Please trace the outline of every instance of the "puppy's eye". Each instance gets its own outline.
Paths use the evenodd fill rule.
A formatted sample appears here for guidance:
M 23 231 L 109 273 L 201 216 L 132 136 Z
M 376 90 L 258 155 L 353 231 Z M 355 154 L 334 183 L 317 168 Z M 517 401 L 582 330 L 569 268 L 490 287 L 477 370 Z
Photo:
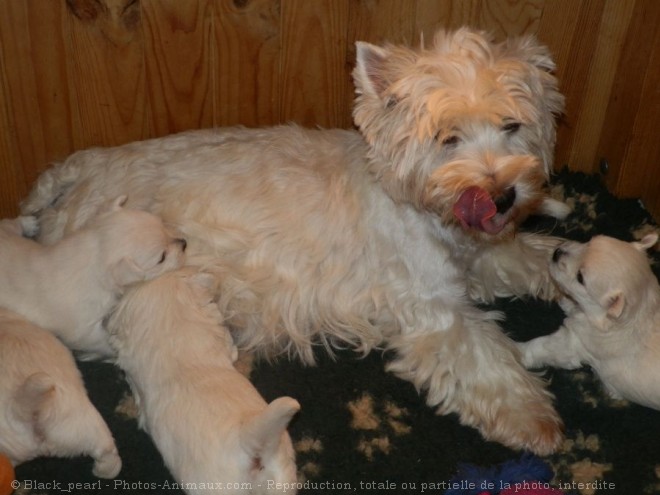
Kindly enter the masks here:
M 584 280 L 583 275 L 581 271 L 581 270 L 577 272 L 576 278 L 578 283 L 582 285 L 584 285 Z
M 159 258 L 158 264 L 162 264 L 166 259 L 166 251 L 163 251 L 163 252 L 160 259 Z
M 513 134 L 517 132 L 520 128 L 522 123 L 518 122 L 509 122 L 500 129 L 508 134 Z

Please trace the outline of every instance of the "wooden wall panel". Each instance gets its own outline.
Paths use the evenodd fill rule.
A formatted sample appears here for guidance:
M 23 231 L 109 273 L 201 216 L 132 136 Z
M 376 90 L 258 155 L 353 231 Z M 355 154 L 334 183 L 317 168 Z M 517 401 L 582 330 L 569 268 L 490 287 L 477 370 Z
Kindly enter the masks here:
M 184 1 L 176 0 L 142 0 L 142 33 L 144 37 L 144 57 L 146 73 L 146 91 L 156 136 L 196 128 L 210 127 L 214 124 L 213 85 L 214 70 L 213 15 L 213 3 L 209 0 Z
M 18 191 L 11 193 L 23 196 L 28 186 L 53 156 L 64 156 L 69 153 L 73 145 L 73 131 L 71 127 L 71 107 L 68 92 L 68 78 L 65 71 L 65 41 L 61 28 L 63 13 L 63 5 L 57 2 L 40 3 L 35 0 L 21 2 L 0 2 L 0 57 L 2 57 L 3 101 L 4 112 L 8 127 L 2 140 L 11 139 L 12 147 L 17 154 L 15 163 L 1 163 L 0 167 L 5 170 L 10 167 L 16 175 Z
M 75 150 L 101 144 L 113 145 L 136 139 L 148 137 L 152 132 L 148 116 L 148 106 L 145 83 L 144 46 L 142 38 L 140 5 L 129 0 L 105 0 L 101 2 L 90 0 L 69 0 L 63 26 L 66 43 L 65 63 L 69 88 L 72 114 L 73 142 Z
M 250 1 L 222 0 L 215 0 L 213 53 L 214 59 L 214 125 L 221 126 L 241 124 L 248 126 L 261 126 L 279 122 L 279 108 L 278 99 L 282 80 L 280 72 L 279 56 L 281 43 L 281 0 L 254 0 Z
M 336 126 L 345 127 L 350 125 L 350 110 L 346 104 L 346 58 L 347 48 L 346 29 L 349 17 L 349 0 L 286 0 L 282 6 L 282 46 L 287 47 L 281 51 L 280 58 L 281 70 L 280 121 L 284 122 L 295 121 L 303 125 L 329 127 Z
M 558 134 L 556 165 L 590 173 L 597 172 L 602 157 L 611 165 L 606 179 L 609 189 L 623 196 L 640 196 L 660 218 L 660 141 L 656 135 L 660 124 L 660 61 L 659 48 L 660 2 L 651 0 L 125 0 L 0 0 L 0 216 L 15 215 L 18 203 L 42 169 L 75 150 L 96 145 L 113 145 L 193 128 L 238 124 L 258 126 L 289 122 L 326 127 L 352 127 L 351 109 L 354 96 L 351 74 L 354 65 L 356 40 L 420 44 L 420 34 L 428 41 L 439 27 L 455 28 L 467 24 L 492 32 L 498 40 L 510 35 L 533 34 L 548 45 L 558 65 L 557 74 L 567 99 L 566 113 Z
M 614 71 L 613 83 L 606 108 L 605 124 L 602 129 L 597 155 L 606 159 L 609 165 L 609 171 L 606 177 L 609 188 L 618 195 L 643 197 L 656 214 L 656 219 L 660 220 L 660 178 L 657 172 L 660 168 L 660 139 L 658 129 L 660 125 L 660 63 L 658 51 L 660 42 L 660 32 L 657 28 L 660 22 L 660 2 L 637 0 L 622 49 L 622 54 Z M 648 26 L 657 26 L 651 30 Z

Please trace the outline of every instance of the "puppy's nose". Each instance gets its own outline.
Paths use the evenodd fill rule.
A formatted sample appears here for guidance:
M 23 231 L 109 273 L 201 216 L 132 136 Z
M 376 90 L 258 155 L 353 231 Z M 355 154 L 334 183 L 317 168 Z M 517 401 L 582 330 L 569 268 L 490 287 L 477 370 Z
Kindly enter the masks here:
M 557 247 L 553 253 L 552 257 L 552 261 L 554 262 L 558 262 L 558 261 L 565 253 L 566 252 L 560 248 L 562 247 Z
M 516 197 L 516 190 L 513 186 L 508 188 L 499 196 L 494 200 L 495 205 L 498 213 L 503 213 L 509 210 L 513 205 L 515 201 Z
M 184 253 L 187 247 L 187 242 L 185 239 L 181 238 L 177 239 L 175 239 L 175 242 L 181 244 L 181 248 Z

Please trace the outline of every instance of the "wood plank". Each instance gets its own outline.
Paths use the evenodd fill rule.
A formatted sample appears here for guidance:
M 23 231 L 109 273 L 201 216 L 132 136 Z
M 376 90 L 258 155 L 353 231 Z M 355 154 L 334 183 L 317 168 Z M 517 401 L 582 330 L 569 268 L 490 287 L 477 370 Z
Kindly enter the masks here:
M 209 0 L 191 0 L 184 2 L 177 0 L 142 0 L 143 25 L 146 67 L 146 84 L 155 135 L 163 135 L 189 129 L 209 127 L 213 126 L 213 58 L 212 54 L 213 26 L 213 3 Z
M 280 0 L 255 0 L 251 1 L 231 0 L 216 0 L 214 4 L 215 13 L 213 50 L 214 96 L 214 125 L 234 125 L 261 126 L 279 123 L 279 106 L 277 100 L 280 91 L 281 77 L 279 69 L 280 51 L 280 20 L 281 4 Z
M 285 122 L 290 121 L 309 126 L 334 127 L 346 127 L 350 125 L 350 111 L 347 105 L 348 100 L 346 78 L 347 29 L 349 12 L 349 0 L 282 0 L 282 31 L 281 74 L 282 82 L 279 98 L 280 103 L 279 120 Z
M 604 0 L 588 0 L 576 4 L 571 12 L 575 17 L 575 22 L 570 26 L 571 30 L 563 37 L 564 49 L 560 53 L 564 58 L 558 72 L 561 90 L 566 98 L 566 105 L 564 115 L 558 128 L 557 137 L 557 152 L 555 162 L 555 167 L 561 167 L 567 163 L 573 170 L 591 172 L 591 160 L 587 166 L 583 163 L 573 161 L 572 153 L 579 144 L 575 139 L 580 121 L 581 112 L 586 111 L 584 107 L 586 96 L 591 89 L 589 85 L 593 62 L 593 55 L 596 49 L 605 5 Z M 548 29 L 542 24 L 540 28 Z M 556 26 L 558 30 L 563 26 Z
M 7 58 L 6 45 L 1 42 L 0 47 L 0 180 L 0 218 L 12 217 L 17 215 L 19 200 L 27 193 L 19 151 L 17 147 L 17 124 L 14 118 L 15 114 L 11 108 L 12 100 L 8 79 L 8 71 L 6 63 Z M 0 5 L 0 20 L 5 16 Z
M 656 116 L 653 121 L 654 112 L 648 108 L 658 104 L 658 96 L 649 87 L 649 81 L 656 77 L 657 68 L 657 29 L 648 29 L 647 26 L 657 26 L 660 21 L 660 3 L 650 0 L 642 0 L 636 2 L 632 17 L 618 65 L 606 112 L 605 124 L 602 130 L 597 155 L 604 157 L 609 164 L 609 171 L 606 177 L 607 186 L 616 194 L 623 196 L 640 196 L 647 178 L 638 174 L 639 163 L 635 163 L 645 152 L 632 151 L 632 146 L 650 146 L 653 150 L 657 141 L 657 129 L 660 123 Z M 653 133 L 650 141 L 647 137 L 640 139 L 635 133 L 643 130 Z M 658 167 L 660 154 L 650 159 L 654 167 Z M 660 189 L 660 183 L 656 182 L 654 196 L 658 196 Z M 655 68 L 650 64 L 655 56 Z M 651 119 L 647 122 L 643 122 L 643 118 Z
M 74 148 L 79 149 L 99 145 L 114 145 L 151 136 L 145 85 L 144 53 L 142 37 L 140 4 L 129 0 L 68 0 L 69 13 L 66 17 L 65 27 L 68 31 L 66 68 L 70 89 L 70 96 L 74 137 Z
M 73 143 L 67 87 L 67 77 L 63 67 L 65 56 L 62 22 L 63 9 L 61 4 L 54 2 L 42 3 L 35 0 L 27 1 L 12 0 L 0 3 L 0 42 L 3 54 L 4 82 L 8 107 L 6 111 L 13 130 L 12 137 L 20 165 L 20 173 L 15 169 L 17 180 L 22 191 L 35 180 L 39 172 L 45 168 L 47 161 L 65 156 L 72 150 Z M 12 169 L 17 164 L 10 164 Z
M 642 82 L 639 99 L 639 106 L 635 112 L 634 122 L 630 130 L 629 138 L 619 174 L 620 178 L 616 188 L 616 193 L 623 197 L 640 197 L 658 221 L 660 218 L 660 140 L 658 136 L 658 129 L 660 125 L 660 30 L 655 30 L 651 45 L 651 51 L 645 73 L 639 75 Z M 654 8 L 660 12 L 660 3 Z
M 601 134 L 605 122 L 607 106 L 605 102 L 609 100 L 627 30 L 632 16 L 635 1 L 621 2 L 606 2 L 604 7 L 598 32 L 594 34 L 595 43 L 589 57 L 588 72 L 580 76 L 585 78 L 583 92 L 580 97 L 580 106 L 573 118 L 574 124 L 568 161 L 572 169 L 593 173 L 599 173 L 599 157 L 597 151 Z

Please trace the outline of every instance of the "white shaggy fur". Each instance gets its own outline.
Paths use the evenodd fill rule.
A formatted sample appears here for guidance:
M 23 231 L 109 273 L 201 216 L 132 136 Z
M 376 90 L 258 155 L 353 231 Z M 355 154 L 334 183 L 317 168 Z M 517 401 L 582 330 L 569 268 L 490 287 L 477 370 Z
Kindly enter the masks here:
M 562 243 L 554 254 L 550 272 L 568 299 L 561 302 L 568 315 L 561 328 L 554 333 L 519 345 L 525 366 L 533 368 L 549 365 L 569 369 L 577 368 L 585 364 L 591 366 L 603 382 L 610 395 L 615 398 L 623 398 L 660 410 L 660 324 L 660 287 L 643 251 L 656 244 L 659 236 L 652 234 L 645 237 L 639 242 L 628 243 L 605 236 L 597 236 L 585 244 L 570 242 Z
M 237 353 L 230 334 L 222 324 L 222 317 L 213 299 L 212 287 L 216 283 L 211 275 L 189 268 L 167 274 L 131 289 L 121 301 L 108 323 L 113 345 L 118 349 L 117 363 L 126 373 L 139 407 L 140 424 L 152 437 L 171 472 L 189 494 L 206 493 L 209 486 L 222 489 L 222 493 L 274 494 L 277 486 L 286 487 L 287 492 L 295 493 L 296 469 L 293 448 L 285 426 L 300 407 L 294 399 L 283 397 L 267 404 L 250 382 L 232 366 Z
M 101 213 L 85 228 L 49 246 L 45 246 L 23 236 L 33 233 L 30 219 L 24 217 L 0 222 L 0 289 L 0 305 L 22 315 L 35 324 L 54 333 L 70 348 L 81 353 L 84 358 L 106 358 L 112 356 L 107 335 L 102 326 L 102 321 L 126 286 L 138 281 L 151 278 L 182 265 L 185 242 L 170 236 L 159 218 L 147 212 L 122 208 L 125 197 L 120 197 L 109 206 L 103 204 Z
M 70 351 L 52 334 L 28 322 L 20 316 L 0 307 L 0 410 L 0 451 L 8 456 L 14 465 L 42 456 L 70 457 L 87 454 L 94 458 L 93 474 L 105 478 L 115 478 L 121 469 L 121 461 L 111 433 L 103 419 L 89 400 L 81 377 Z
M 359 130 L 306 130 L 293 125 L 263 129 L 228 128 L 195 131 L 118 147 L 80 151 L 43 174 L 22 207 L 25 213 L 39 214 L 42 242 L 50 243 L 86 224 L 102 200 L 126 190 L 132 206 L 155 212 L 181 230 L 190 242 L 191 260 L 210 257 L 220 279 L 219 304 L 239 346 L 270 356 L 285 352 L 313 363 L 315 346 L 351 345 L 365 353 L 379 345 L 396 351 L 388 369 L 427 392 L 427 402 L 441 413 L 457 413 L 462 423 L 477 427 L 486 438 L 545 454 L 553 451 L 562 443 L 561 423 L 541 380 L 523 369 L 515 345 L 498 329 L 496 314 L 478 309 L 473 300 L 491 300 L 496 296 L 527 295 L 554 298 L 555 290 L 547 271 L 547 261 L 559 240 L 532 234 L 515 234 L 517 224 L 534 211 L 564 216 L 567 207 L 546 197 L 543 186 L 550 172 L 555 135 L 555 116 L 564 103 L 551 72 L 554 66 L 547 50 L 528 37 L 498 44 L 482 33 L 465 28 L 454 32 L 439 31 L 431 47 L 416 49 L 358 43 L 354 78 L 357 94 L 354 116 Z

